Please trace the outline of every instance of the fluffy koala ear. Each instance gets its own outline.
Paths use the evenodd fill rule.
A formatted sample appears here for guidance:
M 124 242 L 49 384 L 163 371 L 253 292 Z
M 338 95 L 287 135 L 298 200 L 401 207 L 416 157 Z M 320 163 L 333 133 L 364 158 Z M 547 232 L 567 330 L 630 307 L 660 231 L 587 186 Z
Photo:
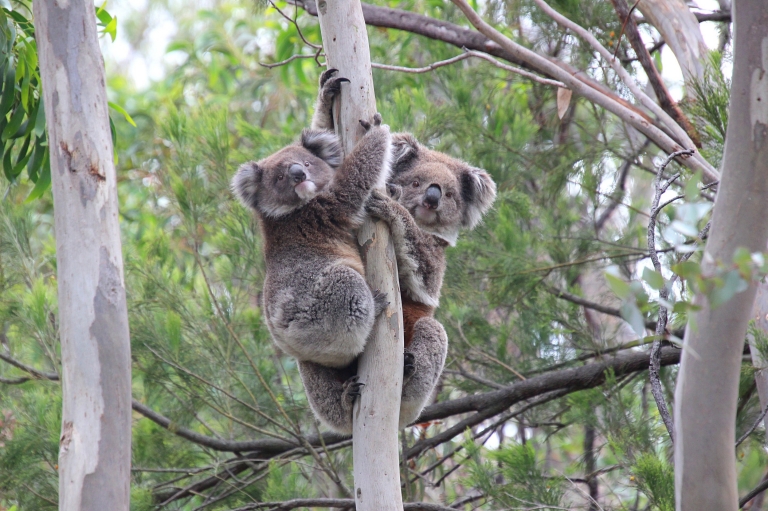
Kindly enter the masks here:
M 462 226 L 469 229 L 473 228 L 479 223 L 483 216 L 491 208 L 496 196 L 496 184 L 487 172 L 478 168 L 470 168 L 461 172 L 460 178 L 461 182 L 461 192 L 464 205 L 464 209 L 462 217 Z
M 329 165 L 334 168 L 338 168 L 341 164 L 343 159 L 341 146 L 337 135 L 331 131 L 306 129 L 302 131 L 301 140 L 301 145 L 315 155 L 323 160 Z
M 419 155 L 420 145 L 413 135 L 406 133 L 396 133 L 391 136 L 392 146 L 392 167 L 393 175 L 406 170 L 409 163 Z
M 242 204 L 255 210 L 258 210 L 258 190 L 261 183 L 263 172 L 256 162 L 248 162 L 240 166 L 231 183 L 231 188 L 236 197 L 240 200 Z

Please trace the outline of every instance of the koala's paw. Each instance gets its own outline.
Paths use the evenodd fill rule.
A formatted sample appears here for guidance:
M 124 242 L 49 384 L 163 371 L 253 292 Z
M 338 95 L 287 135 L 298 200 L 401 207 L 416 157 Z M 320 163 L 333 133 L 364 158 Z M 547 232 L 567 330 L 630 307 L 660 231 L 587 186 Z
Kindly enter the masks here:
M 366 384 L 359 382 L 359 376 L 355 375 L 346 380 L 342 385 L 343 391 L 343 399 L 346 403 L 350 405 L 354 403 L 355 399 L 360 396 L 362 387 Z
M 387 198 L 377 190 L 373 190 L 365 204 L 366 212 L 370 215 L 383 220 L 387 220 L 389 218 L 387 204 Z
M 373 126 L 377 126 L 375 127 L 381 126 L 382 120 L 381 114 L 377 112 L 372 119 L 372 123 L 361 119 L 360 123 L 366 131 L 369 131 Z
M 339 71 L 336 69 L 329 69 L 321 74 L 320 83 L 323 99 L 332 99 L 340 93 L 341 89 L 341 84 L 345 82 L 350 82 L 349 79 L 342 77 L 333 77 L 333 75 Z
M 374 304 L 374 316 L 377 317 L 386 310 L 387 306 L 390 304 L 385 293 L 379 292 L 381 291 L 377 289 L 372 292 L 373 296 Z
M 389 195 L 395 201 L 399 200 L 402 194 L 402 186 L 392 183 L 387 183 L 386 187 Z
M 416 370 L 415 363 L 415 357 L 414 353 L 404 352 L 404 364 L 403 379 L 405 384 L 408 380 L 412 377 Z

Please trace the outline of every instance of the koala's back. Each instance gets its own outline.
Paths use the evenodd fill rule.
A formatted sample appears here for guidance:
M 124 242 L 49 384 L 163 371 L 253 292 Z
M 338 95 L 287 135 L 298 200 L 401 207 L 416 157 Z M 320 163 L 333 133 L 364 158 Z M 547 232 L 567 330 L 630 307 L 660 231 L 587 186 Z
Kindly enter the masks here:
M 340 222 L 324 213 L 332 198 L 318 196 L 301 209 L 278 219 L 262 218 L 260 222 L 265 242 L 266 275 L 264 287 L 264 310 L 267 323 L 275 343 L 285 352 L 297 358 L 335 366 L 358 354 L 349 351 L 350 343 L 362 350 L 365 339 L 350 328 L 348 343 L 342 343 L 338 353 L 328 344 L 319 344 L 316 329 L 305 326 L 326 324 L 331 331 L 347 320 L 348 315 L 357 316 L 356 307 L 360 308 L 359 316 L 363 324 L 368 313 L 365 304 L 358 304 L 364 271 L 357 245 L 345 222 Z M 342 328 L 339 335 L 344 336 L 347 332 Z M 339 304 L 350 304 L 341 310 Z M 321 300 L 317 296 L 327 296 Z

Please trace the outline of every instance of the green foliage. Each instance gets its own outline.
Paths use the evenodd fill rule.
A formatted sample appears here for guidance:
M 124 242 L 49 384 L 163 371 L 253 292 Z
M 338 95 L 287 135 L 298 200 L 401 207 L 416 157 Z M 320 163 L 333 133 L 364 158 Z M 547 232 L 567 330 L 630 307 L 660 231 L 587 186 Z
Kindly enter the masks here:
M 517 382 L 549 370 L 577 368 L 608 350 L 647 345 L 645 322 L 654 319 L 659 304 L 672 308 L 671 329 L 685 325 L 696 290 L 721 303 L 765 272 L 760 255 L 737 250 L 733 260 L 702 267 L 699 234 L 713 214 L 699 177 L 684 171 L 669 192 L 682 197 L 659 212 L 657 243 L 663 271 L 650 269 L 646 245 L 651 173 L 658 150 L 640 144 L 616 118 L 577 97 L 563 121 L 556 114 L 556 90 L 511 74 L 484 61 L 470 59 L 421 75 L 373 69 L 378 108 L 393 131 L 412 131 L 422 143 L 488 170 L 498 184 L 499 198 L 481 226 L 447 250 L 448 268 L 437 315 L 451 339 L 446 369 L 436 400 L 446 401 Z M 262 158 L 294 140 L 310 120 L 320 69 L 292 23 L 271 9 L 236 0 L 219 0 L 200 12 L 174 2 L 149 2 L 145 10 L 120 17 L 120 34 L 137 45 L 156 19 L 173 19 L 177 29 L 166 52 L 176 64 L 146 90 L 135 90 L 125 65 L 110 71 L 108 85 L 115 121 L 122 240 L 132 346 L 134 397 L 170 419 L 173 426 L 228 440 L 285 439 L 317 432 L 294 361 L 274 349 L 262 313 L 263 259 L 261 238 L 253 216 L 233 199 L 228 184 L 239 163 Z M 594 465 L 603 509 L 669 508 L 671 468 L 665 462 L 670 445 L 647 386 L 647 372 L 623 377 L 608 373 L 606 384 L 525 408 L 496 425 L 497 416 L 403 464 L 409 500 L 453 500 L 477 491 L 485 495 L 479 509 L 586 507 L 582 484 L 566 481 L 586 476 L 584 428 L 594 429 Z M 158 509 L 198 509 L 226 510 L 254 502 L 343 494 L 334 477 L 351 488 L 351 453 L 348 447 L 242 462 L 241 453 L 219 452 L 191 443 L 137 414 L 133 426 L 132 509 L 146 511 L 189 485 L 212 478 L 213 486 Z M 55 248 L 50 194 L 42 194 L 41 175 L 27 204 L 31 185 L 16 178 L 0 202 L 0 339 L 14 357 L 45 372 L 59 372 Z M 59 391 L 57 382 L 33 381 L 0 387 L 0 506 L 52 510 L 56 503 Z M 511 2 L 476 3 L 501 31 L 536 51 L 561 58 L 623 95 L 618 79 L 590 49 L 565 32 L 528 0 Z M 373 62 L 416 68 L 460 54 L 460 49 L 401 31 L 368 27 Z M 685 105 L 704 135 L 704 152 L 714 165 L 725 127 L 728 82 L 714 74 L 700 98 Z M 591 30 L 605 45 L 615 46 L 620 25 L 608 2 L 563 0 L 552 6 Z M 466 20 L 450 1 L 377 2 L 467 26 Z M 752 442 L 743 443 L 741 486 L 755 483 L 763 460 Z M 455 424 L 453 419 L 405 429 L 404 446 L 434 437 Z M 626 321 L 596 313 L 556 296 L 555 289 L 620 310 Z M 738 431 L 745 431 L 758 408 L 745 372 Z M 308 42 L 321 42 L 317 19 L 298 11 L 297 23 Z M 100 29 L 112 39 L 117 21 L 99 6 Z M 661 375 L 670 405 L 677 369 L 663 368 Z M 0 361 L 0 378 L 15 379 L 26 373 Z M 283 61 L 295 54 L 307 56 L 270 70 L 258 64 Z M 23 105 L 20 81 L 14 72 L 14 101 Z M 660 304 L 657 292 L 666 286 L 671 294 L 669 304 Z M 40 95 L 31 77 L 28 104 Z M 276 2 L 290 18 L 295 7 Z M 628 55 L 624 36 L 618 56 Z
M 563 478 L 544 476 L 534 450 L 531 445 L 507 445 L 495 451 L 482 451 L 471 439 L 467 439 L 464 444 L 470 459 L 468 464 L 469 476 L 466 484 L 480 489 L 495 506 L 505 508 L 535 507 L 542 510 L 559 508 L 563 494 Z
M 640 456 L 636 461 L 633 470 L 638 486 L 641 490 L 648 498 L 653 507 L 661 511 L 674 511 L 675 507 L 675 497 L 673 468 L 666 462 L 651 453 L 647 453 Z
M 712 50 L 705 61 L 705 70 L 703 79 L 699 80 L 695 79 L 691 80 L 691 86 L 694 92 L 693 99 L 685 104 L 685 109 L 693 118 L 702 138 L 703 145 L 702 152 L 713 164 L 718 165 L 722 158 L 728 122 L 728 108 L 731 86 L 730 79 L 726 77 L 722 71 L 724 56 L 719 52 Z

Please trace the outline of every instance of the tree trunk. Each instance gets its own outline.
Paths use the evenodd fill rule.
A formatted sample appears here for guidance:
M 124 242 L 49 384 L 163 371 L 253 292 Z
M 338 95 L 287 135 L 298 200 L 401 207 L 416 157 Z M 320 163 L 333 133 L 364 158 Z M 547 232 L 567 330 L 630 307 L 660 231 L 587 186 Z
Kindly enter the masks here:
M 709 51 L 704 41 L 698 21 L 687 5 L 685 0 L 644 0 L 637 6 L 659 32 L 677 59 L 682 71 L 688 95 L 692 95 L 691 79 L 702 79 L 704 75 L 704 69 L 705 57 Z
M 123 273 L 113 149 L 108 117 L 104 65 L 98 42 L 93 4 L 85 1 L 58 2 L 54 0 L 35 0 L 34 5 L 35 28 L 44 96 L 50 152 L 57 252 L 58 295 L 62 361 L 63 401 L 62 426 L 59 457 L 59 509 L 63 511 L 129 511 L 131 446 L 131 398 L 130 347 Z
M 358 373 L 365 387 L 355 406 L 353 434 L 353 450 L 356 509 L 360 511 L 403 510 L 399 474 L 398 451 L 398 425 L 402 383 L 404 343 L 401 301 L 394 247 L 390 241 L 388 227 L 383 221 L 374 222 L 369 217 L 360 231 L 358 237 L 366 270 L 366 279 L 371 287 L 385 292 L 391 305 L 377 320 L 364 352 L 360 357 Z M 344 150 L 347 154 L 364 133 L 359 123 L 360 119 L 369 120 L 376 110 L 367 33 L 360 0 L 346 1 L 332 1 L 319 0 L 318 9 L 324 49 L 328 66 L 339 70 L 339 75 L 350 79 L 349 85 L 343 87 L 340 99 L 336 106 L 336 129 L 341 137 Z
M 742 347 L 757 286 L 751 283 L 747 290 L 738 294 L 716 309 L 711 309 L 705 296 L 697 295 L 695 301 L 703 308 L 694 314 L 696 329 L 688 325 L 675 396 L 675 484 L 677 509 L 685 511 L 716 510 L 736 510 L 738 501 L 734 448 L 736 411 Z M 704 275 L 711 274 L 714 260 L 729 264 L 736 248 L 745 247 L 751 251 L 764 251 L 768 238 L 768 224 L 765 220 L 768 201 L 768 68 L 768 10 L 762 0 L 736 0 L 734 8 L 735 31 L 733 81 L 722 178 L 712 220 L 712 232 L 705 249 Z

